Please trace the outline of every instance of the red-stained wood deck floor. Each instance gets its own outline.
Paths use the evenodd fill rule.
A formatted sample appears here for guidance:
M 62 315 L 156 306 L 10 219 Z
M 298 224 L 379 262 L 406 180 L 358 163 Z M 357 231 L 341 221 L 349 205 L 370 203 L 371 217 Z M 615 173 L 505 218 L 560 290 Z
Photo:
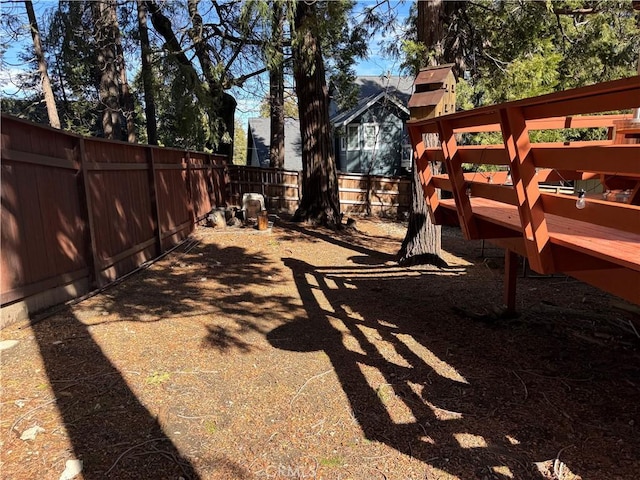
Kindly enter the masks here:
M 546 213 L 545 217 L 552 247 L 556 251 L 554 256 L 558 261 L 558 273 L 563 271 L 576 278 L 635 303 L 640 304 L 640 214 L 635 227 L 630 227 L 631 232 L 620 230 Z M 513 237 L 522 242 L 522 230 L 517 208 L 503 203 L 478 197 L 471 197 L 472 212 L 479 220 L 501 226 L 513 232 Z M 454 199 L 440 199 L 440 206 L 455 212 L 456 208 Z M 487 239 L 506 248 L 512 248 L 514 244 L 507 244 L 504 239 Z M 584 259 L 583 266 L 576 258 Z M 520 249 L 520 254 L 526 256 L 526 252 Z M 578 253 L 571 259 L 565 257 Z M 566 269 L 566 265 L 576 265 Z M 563 268 L 559 265 L 565 261 Z

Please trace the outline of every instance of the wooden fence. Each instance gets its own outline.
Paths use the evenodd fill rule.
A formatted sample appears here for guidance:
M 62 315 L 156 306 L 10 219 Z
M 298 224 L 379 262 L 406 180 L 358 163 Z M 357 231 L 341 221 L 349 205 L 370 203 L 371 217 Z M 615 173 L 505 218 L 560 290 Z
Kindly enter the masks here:
M 227 200 L 229 204 L 241 206 L 244 193 L 259 193 L 265 196 L 266 209 L 273 212 L 284 212 L 293 213 L 297 208 L 301 195 L 301 175 L 296 171 L 289 171 L 267 168 L 233 165 L 228 167 L 228 177 Z
M 397 218 L 401 218 L 409 209 L 411 198 L 411 181 L 407 178 L 342 173 L 338 173 L 338 177 L 341 212 L 348 214 L 362 214 Z M 302 185 L 302 172 L 255 167 L 237 166 L 229 166 L 228 203 L 241 205 L 243 193 L 260 193 L 264 195 L 267 209 L 273 211 L 293 213 L 297 207 L 301 197 Z
M 81 295 L 106 284 L 158 256 L 187 237 L 197 224 L 216 206 L 241 204 L 243 193 L 263 193 L 270 211 L 294 212 L 301 196 L 301 176 L 300 172 L 227 165 L 225 156 L 82 137 L 11 117 L 2 114 L 1 259 L 0 292 L 1 308 L 0 327 L 42 309 Z M 411 185 L 408 179 L 345 174 L 339 174 L 342 212 L 398 216 L 409 209 Z
M 356 174 L 339 173 L 338 177 L 341 211 L 346 214 L 362 214 L 394 218 L 403 218 L 404 214 L 408 213 L 411 202 L 411 180 L 407 178 Z
M 0 292 L 3 324 L 25 317 L 30 313 L 83 294 L 131 271 L 149 259 L 156 257 L 186 237 L 214 206 L 225 202 L 224 157 L 213 155 L 82 137 L 2 115 L 1 263 Z

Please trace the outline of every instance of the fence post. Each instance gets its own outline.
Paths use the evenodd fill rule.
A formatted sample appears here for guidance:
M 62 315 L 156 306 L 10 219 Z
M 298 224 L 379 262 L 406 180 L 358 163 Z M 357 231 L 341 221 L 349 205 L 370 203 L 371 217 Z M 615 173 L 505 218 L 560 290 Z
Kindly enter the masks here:
M 196 220 L 196 216 L 192 189 L 191 166 L 190 155 L 189 151 L 185 151 L 186 171 L 185 178 L 187 194 L 188 208 L 191 224 L 190 232 L 195 228 Z
M 226 196 L 225 203 L 228 204 L 232 201 L 234 205 L 237 205 L 236 194 L 234 185 L 237 185 L 237 179 L 234 183 L 234 180 L 232 174 L 237 167 L 233 165 L 229 165 L 225 162 L 224 166 L 223 175 L 222 179 L 224 183 L 224 191 L 226 192 Z M 237 171 L 236 173 L 236 179 L 237 177 Z
M 218 206 L 216 197 L 214 201 L 214 194 L 213 171 L 213 164 L 212 160 L 211 155 L 207 153 L 205 157 L 206 160 L 205 163 L 207 167 L 207 190 L 209 197 L 210 206 L 213 207 L 213 205 Z
M 152 213 L 156 226 L 155 230 L 156 250 L 158 256 L 164 253 L 162 242 L 162 232 L 160 220 L 159 210 L 157 189 L 156 170 L 154 156 L 154 147 L 147 146 L 146 145 L 149 177 L 149 188 Z
M 366 205 L 365 205 L 367 217 L 370 217 L 372 212 L 371 208 L 372 189 L 371 174 L 367 173 L 366 178 L 367 180 L 366 185 L 367 183 L 366 192 Z
M 101 286 L 100 277 L 100 270 L 97 252 L 97 244 L 95 234 L 95 228 L 89 178 L 88 177 L 87 161 L 85 149 L 85 141 L 83 137 L 78 137 L 78 148 L 80 159 L 80 176 L 82 180 L 79 186 L 85 201 L 84 206 L 83 213 L 86 217 L 87 232 L 85 237 L 88 253 L 86 260 L 90 273 L 90 282 L 91 286 Z

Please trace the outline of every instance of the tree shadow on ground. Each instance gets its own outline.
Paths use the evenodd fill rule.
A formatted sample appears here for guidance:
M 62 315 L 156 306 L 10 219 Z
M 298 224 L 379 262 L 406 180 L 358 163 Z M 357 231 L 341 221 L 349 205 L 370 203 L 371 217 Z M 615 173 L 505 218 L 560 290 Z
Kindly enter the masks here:
M 243 339 L 249 331 L 265 336 L 269 329 L 259 318 L 254 321 L 245 320 L 261 299 L 247 293 L 242 287 L 268 286 L 272 267 L 261 255 L 249 255 L 242 249 L 232 246 L 221 249 L 211 245 L 200 244 L 186 252 L 179 252 L 155 270 L 148 269 L 102 293 L 98 310 L 90 300 L 31 325 L 41 353 L 53 394 L 75 457 L 83 462 L 83 478 L 154 479 L 197 479 L 210 470 L 234 479 L 250 478 L 250 473 L 231 459 L 219 457 L 209 452 L 180 451 L 168 435 L 162 419 L 149 411 L 124 379 L 142 375 L 141 382 L 145 384 L 144 372 L 121 372 L 114 363 L 123 360 L 116 357 L 109 358 L 91 334 L 104 326 L 123 323 L 121 336 L 122 350 L 108 355 L 128 354 L 149 359 L 150 365 L 158 365 L 159 371 L 145 380 L 161 382 L 163 358 L 158 358 L 136 339 L 126 335 L 127 328 L 149 324 L 161 335 L 164 327 L 176 322 L 191 323 L 209 333 L 201 340 L 203 346 L 223 352 L 232 351 L 247 352 L 253 347 Z M 163 408 L 186 412 L 188 407 L 180 404 L 182 397 L 178 394 Z M 225 318 L 226 322 L 207 321 L 207 315 L 213 312 Z M 291 299 L 270 299 L 287 309 Z M 205 279 L 213 276 L 218 280 L 214 289 Z M 194 336 L 189 328 L 184 328 L 185 333 Z M 177 340 L 166 336 L 167 343 Z
M 58 410 L 62 418 L 76 458 L 83 462 L 83 479 L 119 478 L 200 478 L 189 461 L 177 449 L 156 420 L 142 404 L 128 386 L 121 373 L 111 362 L 93 340 L 89 329 L 69 312 L 51 321 L 38 322 L 32 328 L 42 356 Z
M 283 260 L 292 273 L 308 317 L 282 325 L 266 335 L 274 347 L 297 352 L 324 351 L 330 360 L 350 404 L 354 416 L 367 439 L 381 442 L 438 470 L 464 478 L 509 479 L 539 479 L 561 474 L 570 479 L 568 471 L 590 478 L 603 478 L 600 465 L 609 464 L 601 452 L 619 451 L 618 461 L 627 466 L 640 463 L 633 453 L 640 445 L 633 431 L 633 418 L 639 414 L 638 407 L 626 405 L 620 400 L 637 394 L 632 379 L 638 368 L 629 368 L 612 377 L 612 368 L 620 363 L 613 352 L 597 352 L 532 324 L 485 324 L 462 318 L 443 325 L 442 318 L 451 318 L 450 308 L 461 301 L 463 284 L 463 272 L 436 275 L 431 272 L 413 272 L 394 266 L 365 264 L 349 267 L 321 267 L 287 257 Z M 613 400 L 606 393 L 612 389 L 627 390 Z M 544 472 L 545 468 L 553 470 L 553 459 L 563 472 Z M 388 298 L 403 299 L 397 292 L 407 292 L 401 305 Z M 597 424 L 595 419 L 605 419 L 605 424 Z
M 288 230 L 294 231 L 309 237 L 333 244 L 342 247 L 358 252 L 370 258 L 380 260 L 382 264 L 387 261 L 397 261 L 397 255 L 390 254 L 369 248 L 366 244 L 367 242 L 367 235 L 363 234 L 353 235 L 351 231 L 347 230 L 339 232 L 336 232 L 332 235 L 325 233 L 322 230 L 306 228 L 302 225 L 298 223 L 286 221 L 281 221 L 278 223 Z M 396 241 L 389 236 L 388 240 Z M 376 241 L 380 241 L 380 237 L 376 237 Z
M 270 260 L 259 254 L 248 254 L 244 249 L 231 245 L 222 248 L 212 244 L 200 243 L 186 253 L 177 255 L 169 261 L 159 265 L 160 271 L 147 270 L 136 275 L 135 281 L 129 281 L 113 288 L 103 294 L 106 312 L 117 314 L 105 318 L 95 317 L 95 312 L 90 305 L 83 309 L 82 305 L 75 309 L 83 318 L 85 312 L 92 325 L 119 323 L 160 323 L 169 321 L 192 322 L 196 325 L 204 321 L 208 333 L 202 343 L 219 351 L 248 351 L 251 347 L 241 338 L 249 332 L 265 335 L 269 330 L 268 320 L 256 314 L 269 306 L 269 314 L 274 317 L 297 308 L 288 297 L 274 295 L 270 289 L 278 281 L 279 271 Z M 207 316 L 216 315 L 218 321 L 207 323 Z

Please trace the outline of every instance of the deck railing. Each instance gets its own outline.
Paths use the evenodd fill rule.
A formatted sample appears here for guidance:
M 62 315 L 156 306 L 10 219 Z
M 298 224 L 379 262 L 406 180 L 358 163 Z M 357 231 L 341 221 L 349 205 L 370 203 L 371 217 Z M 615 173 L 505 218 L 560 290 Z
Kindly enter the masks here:
M 531 267 L 539 273 L 564 272 L 629 300 L 640 303 L 640 171 L 640 146 L 637 142 L 640 124 L 632 121 L 631 114 L 615 115 L 592 115 L 597 113 L 640 108 L 640 76 L 429 119 L 409 121 L 409 128 L 418 169 L 432 219 L 435 223 L 458 223 L 467 239 L 488 239 L 527 258 Z M 533 143 L 529 134 L 530 130 L 569 129 L 574 128 L 605 128 L 609 130 L 608 139 L 600 141 Z M 598 179 L 611 194 L 586 195 L 584 209 L 576 208 L 576 196 L 544 192 L 540 184 L 555 181 L 574 181 Z M 457 135 L 462 133 L 501 131 L 503 143 L 494 145 L 466 146 L 458 144 Z M 493 173 L 464 173 L 464 163 L 480 165 L 502 166 L 504 171 Z M 425 148 L 423 134 L 439 134 L 441 148 Z M 428 163 L 440 161 L 446 166 L 447 175 L 432 175 Z M 626 203 L 610 201 L 619 189 L 624 189 Z M 440 189 L 452 192 L 455 203 L 441 199 Z M 606 242 L 618 249 L 611 254 L 600 252 Z M 577 237 L 593 239 L 590 247 L 580 246 Z M 577 229 L 573 234 L 554 230 L 558 226 Z

